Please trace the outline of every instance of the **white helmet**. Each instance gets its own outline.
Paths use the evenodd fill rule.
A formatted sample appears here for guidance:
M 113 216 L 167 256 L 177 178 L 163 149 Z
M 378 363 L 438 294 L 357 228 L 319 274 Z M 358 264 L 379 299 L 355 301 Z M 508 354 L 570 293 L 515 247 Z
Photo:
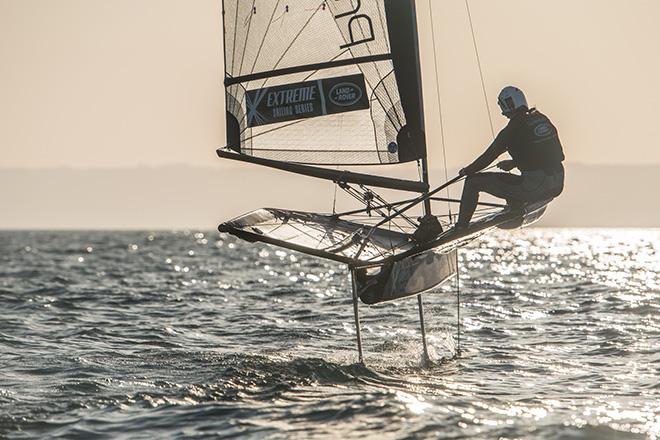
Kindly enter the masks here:
M 506 86 L 500 93 L 498 97 L 498 105 L 500 106 L 503 115 L 507 115 L 518 109 L 522 107 L 528 108 L 527 100 L 524 94 L 521 90 L 516 87 L 512 86 Z

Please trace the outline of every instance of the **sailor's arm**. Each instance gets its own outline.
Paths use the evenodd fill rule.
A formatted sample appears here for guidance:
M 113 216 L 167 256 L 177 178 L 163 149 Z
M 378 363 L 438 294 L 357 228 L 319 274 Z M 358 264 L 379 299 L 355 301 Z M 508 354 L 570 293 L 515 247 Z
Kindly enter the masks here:
M 488 166 L 502 154 L 506 151 L 498 136 L 485 152 L 469 165 L 461 170 L 460 175 L 468 175 L 476 173 L 480 171 Z
M 512 169 L 517 167 L 517 164 L 515 160 L 511 159 L 512 160 L 506 160 L 500 161 L 497 165 L 498 168 L 504 171 L 511 171 Z

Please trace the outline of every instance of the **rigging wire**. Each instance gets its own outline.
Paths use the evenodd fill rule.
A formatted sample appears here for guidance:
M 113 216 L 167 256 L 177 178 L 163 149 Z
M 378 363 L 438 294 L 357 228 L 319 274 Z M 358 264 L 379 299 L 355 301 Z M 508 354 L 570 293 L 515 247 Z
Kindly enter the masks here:
M 495 133 L 492 115 L 488 102 L 488 96 L 486 88 L 484 76 L 475 33 L 471 12 L 469 4 L 469 0 L 465 0 L 465 3 L 470 27 L 474 48 L 479 71 L 483 93 L 488 116 L 489 120 L 490 128 L 493 139 L 495 138 Z

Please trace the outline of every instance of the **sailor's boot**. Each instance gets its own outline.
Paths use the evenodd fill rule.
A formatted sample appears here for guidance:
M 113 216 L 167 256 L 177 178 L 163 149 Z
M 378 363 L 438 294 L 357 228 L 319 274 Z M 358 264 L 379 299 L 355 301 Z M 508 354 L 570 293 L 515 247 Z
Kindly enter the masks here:
M 444 231 L 438 219 L 434 216 L 429 214 L 419 219 L 420 223 L 417 229 L 413 234 L 413 240 L 419 243 L 424 243 L 430 241 L 435 238 Z

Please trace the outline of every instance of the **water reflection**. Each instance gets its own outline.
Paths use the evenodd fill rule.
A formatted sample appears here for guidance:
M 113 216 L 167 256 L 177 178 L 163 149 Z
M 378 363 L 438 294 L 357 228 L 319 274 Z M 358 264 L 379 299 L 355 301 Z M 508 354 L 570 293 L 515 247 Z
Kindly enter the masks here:
M 126 429 L 162 438 L 180 427 L 194 431 L 202 426 L 218 434 L 299 438 L 350 435 L 356 427 L 388 437 L 539 438 L 606 438 L 639 434 L 652 439 L 660 434 L 658 371 L 660 364 L 660 231 L 532 230 L 490 235 L 461 252 L 462 310 L 462 355 L 457 359 L 456 298 L 451 284 L 426 297 L 431 365 L 422 363 L 416 301 L 399 301 L 378 307 L 362 307 L 367 367 L 357 366 L 348 275 L 344 266 L 267 246 L 246 244 L 229 236 L 206 232 L 99 234 L 2 235 L 0 293 L 4 308 L 0 345 L 5 380 L 0 386 L 0 404 L 12 410 L 0 419 L 0 437 L 5 426 L 19 426 L 34 437 L 44 425 L 72 437 L 91 423 L 100 433 Z

